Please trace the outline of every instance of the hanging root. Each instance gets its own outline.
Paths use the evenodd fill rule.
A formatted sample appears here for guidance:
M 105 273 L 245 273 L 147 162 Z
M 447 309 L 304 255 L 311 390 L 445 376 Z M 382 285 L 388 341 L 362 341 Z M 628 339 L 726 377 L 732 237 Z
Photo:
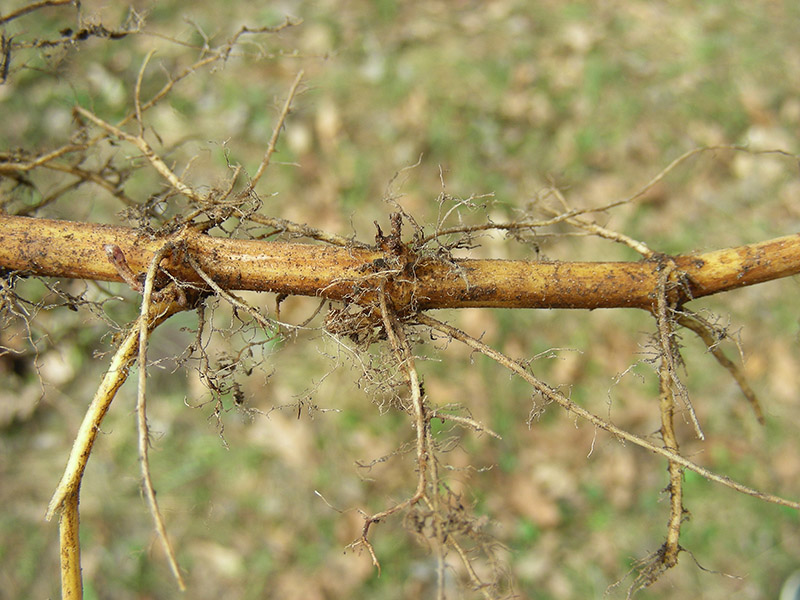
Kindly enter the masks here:
M 653 443 L 640 436 L 625 430 L 583 408 L 557 390 L 549 386 L 530 373 L 523 365 L 466 333 L 441 321 L 420 313 L 415 316 L 416 322 L 429 327 L 463 343 L 490 358 L 517 375 L 527 382 L 545 398 L 552 401 L 571 413 L 608 432 L 619 439 L 627 441 L 676 463 L 681 466 L 697 473 L 704 478 L 723 485 L 737 491 L 760 499 L 767 502 L 800 510 L 800 502 L 783 498 L 778 496 L 760 491 L 713 472 L 692 461 L 680 454 Z
M 411 497 L 381 512 L 366 517 L 360 538 L 347 547 L 354 547 L 362 545 L 369 551 L 373 563 L 380 575 L 380 564 L 368 536 L 371 525 L 416 503 L 426 497 L 427 479 L 432 450 L 427 433 L 429 426 L 429 420 L 423 400 L 421 387 L 411 347 L 400 322 L 387 300 L 386 294 L 381 287 L 379 294 L 381 315 L 386 334 L 399 365 L 406 376 L 410 389 L 416 437 L 417 475 L 417 489 Z
M 167 535 L 166 528 L 157 502 L 155 490 L 153 486 L 149 462 L 149 430 L 146 417 L 146 384 L 147 362 L 147 346 L 149 333 L 147 316 L 150 312 L 150 307 L 155 279 L 161 260 L 171 254 L 174 249 L 173 243 L 168 243 L 155 254 L 148 269 L 144 285 L 138 334 L 138 362 L 139 366 L 137 406 L 138 446 L 143 488 L 153 520 L 173 574 L 181 591 L 185 591 L 186 586 L 173 549 Z
M 177 291 L 173 294 L 161 293 L 158 303 L 152 303 L 152 280 L 139 318 L 130 329 L 119 346 L 87 410 L 72 447 L 64 473 L 49 503 L 46 515 L 48 521 L 60 512 L 61 565 L 62 575 L 62 593 L 65 598 L 80 599 L 82 595 L 79 536 L 78 537 L 79 517 L 78 505 L 82 478 L 103 420 L 117 392 L 127 378 L 130 366 L 140 357 L 140 345 L 144 329 L 145 335 L 173 314 L 187 309 L 188 303 L 179 301 L 182 294 Z M 154 261 L 156 267 L 150 266 L 154 274 L 160 260 L 172 248 L 166 248 Z M 183 580 L 178 578 L 180 586 Z
M 703 341 L 718 363 L 728 371 L 737 383 L 741 391 L 749 403 L 759 423 L 765 425 L 765 420 L 761 406 L 757 396 L 750 386 L 740 367 L 728 358 L 719 346 L 720 341 L 727 336 L 724 332 L 719 330 L 695 313 L 684 308 L 676 316 L 676 322 L 697 334 Z
M 62 599 L 79 600 L 82 596 L 82 585 L 80 555 L 79 526 L 79 489 L 68 493 L 63 499 L 59 521 L 59 531 L 60 543 Z

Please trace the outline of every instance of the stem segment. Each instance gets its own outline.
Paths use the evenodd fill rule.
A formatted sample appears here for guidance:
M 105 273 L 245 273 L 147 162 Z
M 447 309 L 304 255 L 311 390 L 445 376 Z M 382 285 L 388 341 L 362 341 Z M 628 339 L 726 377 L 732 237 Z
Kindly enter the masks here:
M 0 215 L 0 267 L 38 275 L 114 281 L 121 281 L 120 274 L 108 260 L 104 250 L 105 245 L 119 245 L 135 273 L 144 273 L 156 252 L 169 240 L 184 246 L 202 268 L 220 287 L 230 290 L 270 291 L 283 294 L 315 296 L 371 304 L 378 300 L 374 277 L 375 267 L 387 258 L 386 253 L 366 248 L 214 238 L 188 228 L 166 237 L 151 237 L 129 228 Z M 633 308 L 654 309 L 662 259 L 633 262 L 557 262 L 461 259 L 446 261 L 421 255 L 405 266 L 407 271 L 386 290 L 397 311 L 476 307 L 523 308 Z M 800 233 L 745 246 L 672 258 L 675 267 L 685 282 L 670 300 L 678 305 L 687 300 L 800 273 Z M 183 282 L 202 283 L 198 274 L 185 261 L 165 261 L 165 268 Z

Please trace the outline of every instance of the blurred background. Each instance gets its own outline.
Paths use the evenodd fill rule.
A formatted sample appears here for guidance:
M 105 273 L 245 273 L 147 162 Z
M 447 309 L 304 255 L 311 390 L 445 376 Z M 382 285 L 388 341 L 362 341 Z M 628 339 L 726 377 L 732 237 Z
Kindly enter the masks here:
M 442 211 L 473 197 L 450 217 L 449 224 L 512 220 L 534 212 L 547 188 L 557 186 L 573 207 L 598 206 L 631 196 L 680 154 L 699 146 L 732 144 L 797 153 L 800 122 L 800 5 L 794 2 L 397 2 L 391 1 L 220 3 L 163 1 L 126 4 L 82 1 L 81 22 L 116 29 L 143 18 L 142 33 L 115 40 L 94 36 L 78 44 L 16 50 L 0 92 L 0 151 L 54 149 L 70 141 L 76 103 L 115 123 L 132 110 L 135 81 L 148 51 L 155 51 L 141 81 L 144 100 L 241 28 L 297 23 L 271 35 L 245 35 L 226 61 L 198 69 L 144 116 L 161 153 L 200 191 L 222 188 L 237 163 L 255 173 L 291 83 L 301 69 L 305 74 L 271 166 L 258 188 L 262 212 L 369 242 L 398 202 L 430 234 Z M 218 330 L 204 339 L 213 365 L 238 362 L 237 392 L 212 398 L 185 352 L 196 338 L 197 314 L 179 314 L 152 338 L 149 416 L 154 437 L 151 465 L 161 507 L 189 585 L 188 598 L 433 598 L 436 592 L 436 561 L 400 514 L 374 526 L 370 535 L 383 568 L 379 577 L 367 553 L 345 550 L 361 534 L 361 511 L 378 512 L 415 491 L 414 453 L 399 452 L 414 436 L 409 419 L 390 408 L 351 353 L 315 328 L 272 343 L 237 322 L 220 302 L 207 313 Z M 427 396 L 437 406 L 461 403 L 502 440 L 444 425 L 435 434 L 450 450 L 441 454 L 443 476 L 475 519 L 502 568 L 503 593 L 523 598 L 570 599 L 607 596 L 625 598 L 633 563 L 659 548 L 667 529 L 666 465 L 649 454 L 615 440 L 542 401 L 500 367 L 452 343 L 437 340 L 418 348 Z M 122 285 L 61 281 L 19 283 L 30 319 L 8 317 L 0 341 L 10 352 L 0 356 L 0 598 L 58 598 L 58 525 L 43 520 L 79 423 L 111 356 L 113 334 L 137 316 L 137 295 Z M 727 346 L 761 397 L 767 422 L 760 427 L 735 384 L 694 335 L 684 334 L 685 380 L 706 433 L 705 443 L 679 418 L 682 448 L 694 461 L 757 488 L 793 499 L 800 497 L 800 330 L 797 277 L 692 302 L 691 309 L 717 317 L 742 344 Z M 659 428 L 657 381 L 647 361 L 653 320 L 640 311 L 437 311 L 436 315 L 516 358 L 533 359 L 532 371 L 585 407 L 645 437 Z M 717 149 L 687 160 L 637 202 L 598 216 L 600 222 L 670 254 L 716 249 L 798 232 L 800 184 L 796 159 Z M 760 502 L 686 473 L 685 504 L 692 516 L 683 528 L 681 562 L 639 597 L 776 599 L 782 581 L 800 566 L 800 520 L 796 512 Z M 130 381 L 115 399 L 91 458 L 80 498 L 85 598 L 158 599 L 178 596 L 139 489 L 133 385 Z M 67 190 L 50 204 L 41 200 L 64 185 L 63 173 L 32 171 L 29 185 L 0 178 L 5 212 L 17 214 L 37 205 L 36 216 L 136 225 L 119 200 L 98 186 Z M 628 248 L 580 235 L 543 236 L 524 243 L 489 234 L 466 256 L 573 260 L 638 260 Z M 56 39 L 79 26 L 75 6 L 53 6 L 3 24 L 4 40 Z M 93 160 L 133 165 L 124 192 L 144 203 L 164 187 L 128 144 L 118 144 Z M 289 299 L 281 306 L 281 320 L 299 324 L 314 312 L 314 299 Z M 46 285 L 103 303 L 101 310 L 67 309 Z M 463 570 L 452 556 L 447 597 L 481 597 L 461 584 Z M 275 296 L 250 294 L 246 298 L 274 316 Z M 26 4 L 6 0 L 0 16 Z M 379 361 L 380 347 L 360 359 Z

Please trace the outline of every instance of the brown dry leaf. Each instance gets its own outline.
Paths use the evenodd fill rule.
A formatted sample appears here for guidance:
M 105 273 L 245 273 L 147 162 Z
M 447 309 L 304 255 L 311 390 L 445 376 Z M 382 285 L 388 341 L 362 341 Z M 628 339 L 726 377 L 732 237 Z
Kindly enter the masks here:
M 519 475 L 511 478 L 508 484 L 508 491 L 506 495 L 509 506 L 518 514 L 530 520 L 543 529 L 548 529 L 556 527 L 561 523 L 561 515 L 557 502 L 553 497 L 548 495 L 534 482 L 530 476 Z
M 197 564 L 202 566 L 201 570 L 204 578 L 210 582 L 218 583 L 219 579 L 233 581 L 239 579 L 245 571 L 246 565 L 244 557 L 234 549 L 209 540 L 192 540 L 186 549 Z
M 617 444 L 604 448 L 600 459 L 594 463 L 594 472 L 597 473 L 607 497 L 616 510 L 624 510 L 631 507 L 636 499 L 636 493 L 640 477 L 639 468 L 634 454 Z

